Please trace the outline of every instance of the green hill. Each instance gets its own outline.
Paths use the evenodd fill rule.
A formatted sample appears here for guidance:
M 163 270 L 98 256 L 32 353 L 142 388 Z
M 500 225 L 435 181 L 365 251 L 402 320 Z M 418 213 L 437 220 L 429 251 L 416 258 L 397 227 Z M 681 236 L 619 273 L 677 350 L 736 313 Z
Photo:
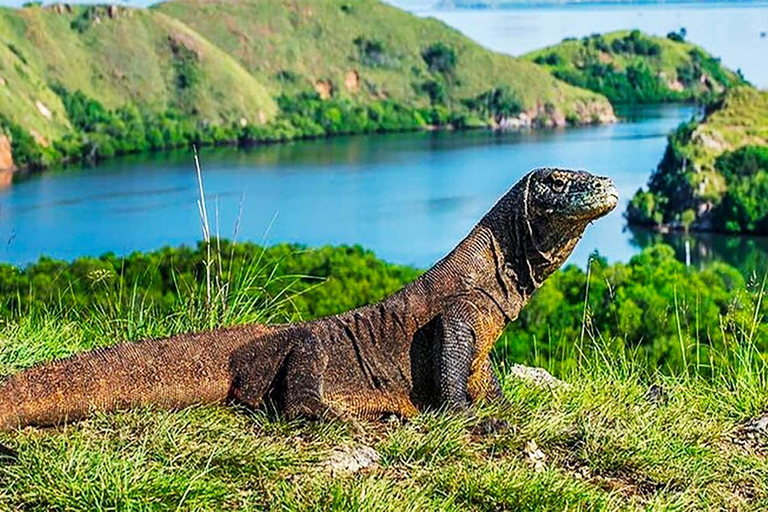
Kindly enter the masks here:
M 635 224 L 733 232 L 750 232 L 768 234 L 768 106 L 768 91 L 759 91 L 747 86 L 733 88 L 719 103 L 712 106 L 702 120 L 683 124 L 669 138 L 669 143 L 659 167 L 649 180 L 648 191 L 638 191 L 627 210 L 628 221 Z
M 276 93 L 317 87 L 321 89 L 329 86 L 334 96 L 366 100 L 385 98 L 419 104 L 429 104 L 429 95 L 424 93 L 425 83 L 436 82 L 444 88 L 449 101 L 476 97 L 498 87 L 509 87 L 526 111 L 535 116 L 546 115 L 544 105 L 550 104 L 561 116 L 586 114 L 598 97 L 552 79 L 531 63 L 489 51 L 443 23 L 433 19 L 422 19 L 376 0 L 332 0 L 321 2 L 222 0 L 178 0 L 159 4 L 155 9 L 181 20 L 224 49 Z M 431 61 L 426 55 L 430 48 L 436 51 Z M 597 115 L 603 113 L 598 105 Z
M 50 85 L 58 84 L 71 91 L 79 91 L 110 109 L 132 104 L 148 112 L 164 112 L 170 108 L 214 122 L 245 116 L 275 117 L 277 110 L 276 104 L 261 84 L 231 58 L 181 23 L 158 12 L 120 7 L 92 7 L 55 5 L 49 8 L 0 9 L 0 30 L 4 43 L 0 48 L 2 66 L 0 72 L 6 81 L 0 112 L 14 122 L 55 139 L 70 127 L 61 102 L 51 90 Z M 40 102 L 54 114 L 50 120 L 35 107 L 34 102 Z
M 374 0 L 328 2 L 273 0 L 250 2 L 227 0 L 208 2 L 168 2 L 146 10 L 119 6 L 72 6 L 65 4 L 0 10 L 0 130 L 10 136 L 17 166 L 43 166 L 58 160 L 96 159 L 124 153 L 192 144 L 268 141 L 332 134 L 416 129 L 433 125 L 476 126 L 512 120 L 516 124 L 548 126 L 611 120 L 614 113 L 604 97 L 563 83 L 531 63 L 488 51 L 437 20 L 424 20 Z
M 580 39 L 567 39 L 559 44 L 527 54 L 524 58 L 541 65 L 552 72 L 554 76 L 571 84 L 604 94 L 614 103 L 680 101 L 703 99 L 717 94 L 744 81 L 742 77 L 722 66 L 718 60 L 699 47 L 684 40 L 684 33 L 671 33 L 665 38 L 646 35 L 636 30 L 615 32 L 602 35 L 596 34 Z

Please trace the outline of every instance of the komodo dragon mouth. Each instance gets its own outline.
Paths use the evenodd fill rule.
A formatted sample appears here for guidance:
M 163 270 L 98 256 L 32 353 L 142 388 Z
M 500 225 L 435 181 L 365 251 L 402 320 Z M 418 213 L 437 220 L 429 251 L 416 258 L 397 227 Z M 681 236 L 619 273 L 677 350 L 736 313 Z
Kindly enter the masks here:
M 0 429 L 9 430 L 27 425 L 54 425 L 83 418 L 97 411 L 110 411 L 144 405 L 175 409 L 198 403 L 237 401 L 256 408 L 268 402 L 288 417 L 328 418 L 375 417 L 392 414 L 408 417 L 430 407 L 466 412 L 480 400 L 504 400 L 488 354 L 507 323 L 514 321 L 534 290 L 567 259 L 589 223 L 615 209 L 619 197 L 612 180 L 582 171 L 546 168 L 533 170 L 509 190 L 452 251 L 412 283 L 378 303 L 333 316 L 302 323 L 270 326 L 256 324 L 118 345 L 43 364 L 9 377 L 0 387 Z

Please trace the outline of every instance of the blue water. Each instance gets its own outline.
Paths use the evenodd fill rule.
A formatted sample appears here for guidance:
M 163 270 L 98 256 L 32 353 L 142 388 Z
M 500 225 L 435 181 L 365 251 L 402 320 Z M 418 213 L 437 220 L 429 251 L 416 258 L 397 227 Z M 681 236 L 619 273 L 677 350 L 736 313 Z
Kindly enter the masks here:
M 654 106 L 629 113 L 632 121 L 613 125 L 564 130 L 500 134 L 485 131 L 401 134 L 338 138 L 254 148 L 249 150 L 213 149 L 201 152 L 211 229 L 224 237 L 268 243 L 288 241 L 314 246 L 326 244 L 361 244 L 388 261 L 427 267 L 451 249 L 506 190 L 531 168 L 547 165 L 584 168 L 614 178 L 625 202 L 644 183 L 662 155 L 668 132 L 693 114 L 689 106 Z M 94 168 L 53 171 L 16 184 L 0 193 L 0 260 L 23 264 L 45 255 L 66 259 L 112 251 L 119 254 L 153 249 L 166 245 L 191 244 L 201 238 L 193 160 L 188 151 L 168 154 L 117 159 Z M 594 249 L 614 261 L 627 259 L 639 249 L 623 226 L 623 203 L 615 212 L 591 226 L 571 261 L 583 264 Z

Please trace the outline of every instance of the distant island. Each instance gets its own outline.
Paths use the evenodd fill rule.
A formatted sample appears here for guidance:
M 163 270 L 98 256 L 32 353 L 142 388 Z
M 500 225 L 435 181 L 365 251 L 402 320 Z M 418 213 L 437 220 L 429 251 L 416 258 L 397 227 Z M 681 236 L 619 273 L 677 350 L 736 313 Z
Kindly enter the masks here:
M 665 37 L 650 36 L 637 30 L 612 32 L 607 34 L 595 34 L 578 39 L 570 38 L 556 45 L 532 52 L 522 57 L 548 69 L 556 77 L 573 85 L 586 88 L 604 95 L 613 103 L 652 103 L 676 101 L 711 101 L 729 88 L 746 83 L 742 76 L 724 67 L 719 60 L 697 46 L 686 41 L 686 32 L 684 28 L 676 32 L 671 32 Z
M 452 127 L 549 127 L 614 121 L 613 108 L 603 96 L 562 82 L 534 63 L 489 51 L 441 22 L 415 16 L 376 0 L 267 0 L 256 2 L 240 0 L 175 0 L 144 9 L 113 5 L 30 4 L 22 9 L 0 8 L 0 166 L 39 169 L 61 162 L 95 162 L 114 155 L 198 145 L 260 143 L 339 134 L 368 133 Z
M 709 106 L 703 119 L 683 124 L 671 135 L 664 157 L 649 181 L 647 190 L 639 190 L 630 202 L 626 215 L 630 224 L 654 227 L 658 229 L 687 229 L 733 233 L 768 234 L 768 91 L 759 91 L 746 85 L 730 90 L 721 101 Z

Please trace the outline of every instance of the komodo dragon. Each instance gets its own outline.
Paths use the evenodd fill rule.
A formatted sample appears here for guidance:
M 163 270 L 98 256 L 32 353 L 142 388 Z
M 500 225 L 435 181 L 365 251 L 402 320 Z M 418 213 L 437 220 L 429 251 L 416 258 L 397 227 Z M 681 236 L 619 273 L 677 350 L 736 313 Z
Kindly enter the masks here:
M 95 411 L 108 411 L 146 405 L 168 408 L 231 400 L 256 408 L 267 401 L 288 417 L 330 418 L 355 416 L 373 418 L 388 414 L 410 417 L 429 406 L 465 411 L 478 400 L 500 398 L 502 394 L 488 354 L 507 323 L 513 321 L 536 288 L 567 259 L 588 224 L 616 207 L 618 194 L 611 180 L 581 171 L 542 168 L 529 173 L 499 200 L 453 251 L 415 281 L 379 303 L 313 321 L 269 327 L 256 324 L 102 348 L 31 368 L 8 378 L 0 388 L 0 431 L 27 425 L 54 425 L 82 418 Z

